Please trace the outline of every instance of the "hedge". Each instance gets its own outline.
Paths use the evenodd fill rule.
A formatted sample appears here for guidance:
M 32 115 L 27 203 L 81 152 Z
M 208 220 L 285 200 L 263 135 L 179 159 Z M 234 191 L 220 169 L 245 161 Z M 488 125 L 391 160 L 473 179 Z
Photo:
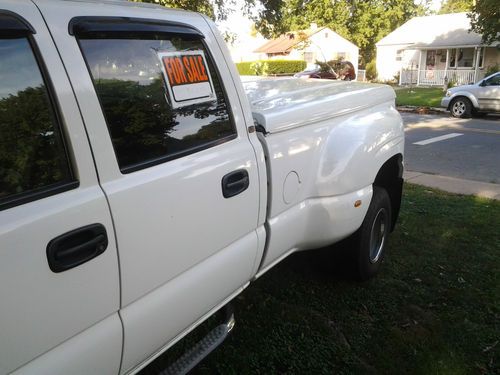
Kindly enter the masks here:
M 236 63 L 237 68 L 240 75 L 264 75 L 287 74 L 291 74 L 299 72 L 305 69 L 307 65 L 306 61 L 299 60 L 259 60 L 252 62 L 246 62 Z

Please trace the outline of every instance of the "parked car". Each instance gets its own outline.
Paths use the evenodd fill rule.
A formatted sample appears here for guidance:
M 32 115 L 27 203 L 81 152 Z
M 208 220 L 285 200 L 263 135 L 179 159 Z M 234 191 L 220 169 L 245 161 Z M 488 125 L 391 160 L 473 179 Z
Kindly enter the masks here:
M 355 80 L 356 76 L 355 70 L 353 64 L 348 61 L 343 61 L 339 62 L 335 62 L 334 64 L 324 63 L 317 65 L 314 69 L 305 70 L 294 75 L 295 78 L 306 78 L 329 79 L 339 79 L 348 81 Z
M 448 89 L 441 102 L 441 106 L 450 111 L 452 116 L 460 118 L 464 118 L 469 117 L 475 113 L 500 112 L 500 71 L 487 77 L 475 84 L 459 86 Z
M 360 280 L 373 277 L 379 270 L 399 212 L 402 190 L 404 131 L 392 88 L 384 85 L 289 79 L 268 79 L 242 84 L 225 43 L 213 22 L 204 15 L 147 4 L 110 1 L 0 0 L 0 271 L 0 374 L 134 374 L 226 305 L 256 279 L 294 252 L 322 247 L 350 237 L 353 269 Z M 167 373 L 185 373 L 223 341 L 235 323 L 231 312 L 202 341 L 169 367 Z

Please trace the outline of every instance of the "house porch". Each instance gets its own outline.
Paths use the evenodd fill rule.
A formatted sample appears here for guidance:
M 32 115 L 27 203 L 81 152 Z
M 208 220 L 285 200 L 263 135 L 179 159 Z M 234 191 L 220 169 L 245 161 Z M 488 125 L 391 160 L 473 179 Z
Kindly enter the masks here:
M 434 49 L 429 48 L 417 50 L 419 54 L 418 63 L 415 67 L 409 66 L 401 68 L 399 85 L 403 85 L 414 84 L 418 86 L 443 86 L 450 81 L 455 85 L 462 85 L 474 83 L 484 78 L 486 70 L 490 63 L 493 65 L 498 61 L 498 50 L 494 48 L 475 46 L 477 47 L 461 47 Z

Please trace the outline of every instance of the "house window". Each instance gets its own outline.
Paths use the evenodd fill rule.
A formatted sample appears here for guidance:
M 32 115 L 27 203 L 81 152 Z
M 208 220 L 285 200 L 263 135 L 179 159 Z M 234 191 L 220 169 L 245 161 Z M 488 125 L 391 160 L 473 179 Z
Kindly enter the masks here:
M 457 50 L 455 49 L 451 49 L 449 53 L 449 67 L 456 67 L 456 56 Z
M 435 66 L 436 52 L 435 50 L 428 50 L 426 56 L 426 66 L 429 67 L 433 67 Z
M 456 59 L 457 63 L 457 67 L 462 68 L 471 67 L 473 66 L 474 56 L 474 49 L 472 48 L 461 48 L 457 50 L 457 57 Z
M 340 60 L 345 60 L 346 58 L 346 52 L 338 52 L 337 55 L 337 59 Z
M 404 50 L 400 49 L 401 50 L 397 50 L 396 57 L 396 61 L 402 61 L 403 53 L 404 55 Z
M 313 63 L 314 61 L 314 52 L 304 52 L 304 60 L 308 63 Z
M 326 31 L 324 35 L 325 39 L 328 38 L 328 31 L 327 33 Z

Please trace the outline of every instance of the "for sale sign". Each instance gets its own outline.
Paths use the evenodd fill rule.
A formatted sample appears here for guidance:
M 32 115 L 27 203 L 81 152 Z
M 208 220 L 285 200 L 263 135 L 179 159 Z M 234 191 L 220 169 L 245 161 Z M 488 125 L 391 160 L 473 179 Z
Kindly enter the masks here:
M 172 102 L 172 107 L 176 108 L 193 104 L 210 101 L 216 98 L 209 70 L 206 62 L 206 58 L 204 52 L 200 50 L 194 51 L 170 52 L 159 52 L 158 55 L 162 63 L 162 68 L 165 80 Z

